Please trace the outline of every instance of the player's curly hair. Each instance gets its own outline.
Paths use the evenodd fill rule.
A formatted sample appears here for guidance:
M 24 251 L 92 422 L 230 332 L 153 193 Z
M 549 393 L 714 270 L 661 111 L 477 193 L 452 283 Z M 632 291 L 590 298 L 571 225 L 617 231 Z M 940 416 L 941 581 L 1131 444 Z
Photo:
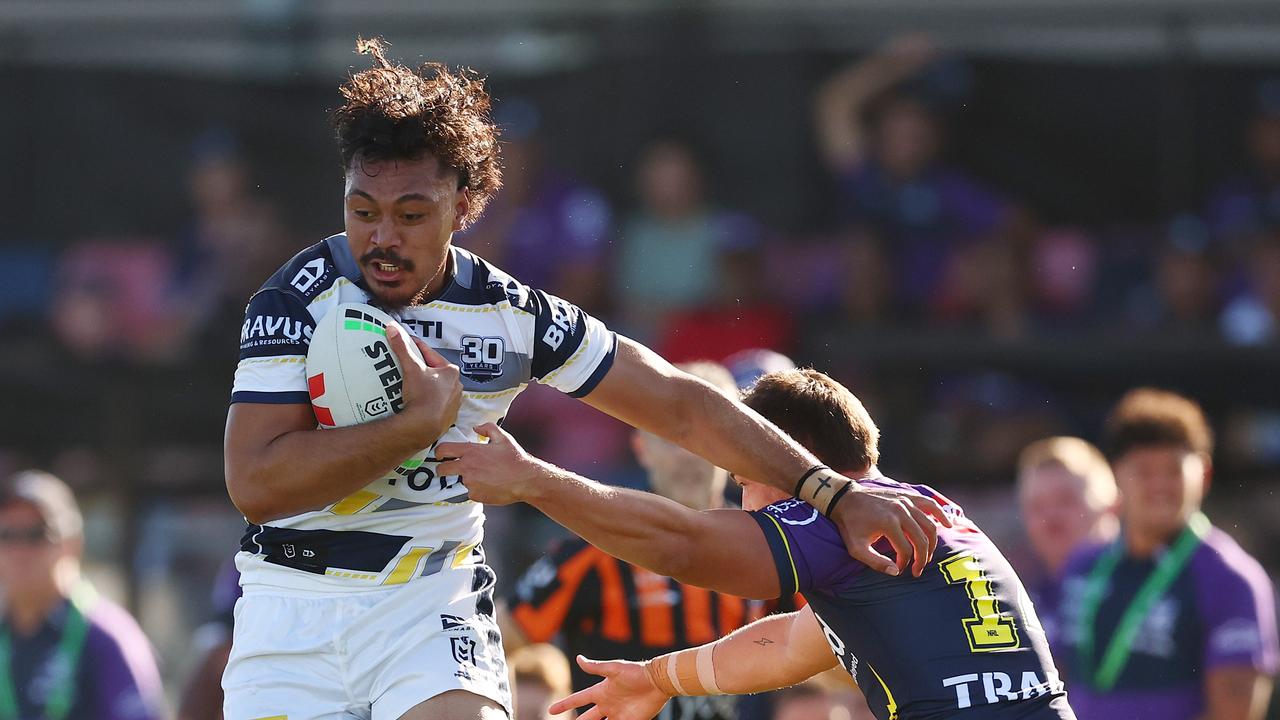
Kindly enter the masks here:
M 1127 393 L 1112 411 L 1105 424 L 1103 442 L 1104 450 L 1113 462 L 1133 449 L 1141 447 L 1175 447 L 1211 456 L 1214 442 L 1212 431 L 1199 404 L 1181 395 L 1169 391 L 1146 387 L 1135 389 Z
M 356 162 L 396 159 L 419 160 L 429 154 L 458 174 L 458 187 L 470 190 L 469 209 L 463 227 L 477 219 L 501 185 L 498 138 L 499 130 L 490 117 L 491 101 L 483 79 L 467 68 L 452 70 L 443 64 L 429 61 L 416 70 L 387 60 L 383 40 L 358 38 L 356 51 L 373 57 L 375 67 L 354 74 L 339 88 L 345 103 L 331 114 L 344 169 L 349 169 Z

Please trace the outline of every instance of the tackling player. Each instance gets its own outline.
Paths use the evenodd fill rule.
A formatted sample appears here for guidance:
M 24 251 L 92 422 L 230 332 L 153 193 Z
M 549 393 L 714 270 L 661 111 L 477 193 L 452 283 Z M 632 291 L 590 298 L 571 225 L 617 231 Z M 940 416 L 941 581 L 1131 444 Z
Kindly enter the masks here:
M 579 661 L 583 668 L 607 679 L 552 706 L 552 713 L 594 702 L 582 720 L 648 720 L 673 696 L 749 693 L 791 685 L 838 664 L 856 679 L 877 719 L 968 718 L 1074 719 L 1041 628 L 1019 579 L 998 549 L 954 504 L 928 487 L 903 485 L 878 475 L 878 430 L 860 402 L 847 389 L 816 370 L 794 370 L 764 375 L 745 395 L 744 402 L 809 447 L 823 461 L 846 472 L 867 487 L 891 487 L 935 497 L 953 517 L 955 526 L 939 530 L 938 558 L 918 577 L 884 577 L 849 557 L 832 522 L 795 497 L 741 476 L 746 511 L 694 511 L 655 495 L 601 486 L 528 456 L 498 427 L 490 425 L 479 429 L 491 438 L 487 445 L 441 444 L 439 454 L 456 458 L 441 465 L 443 471 L 465 474 L 473 499 L 485 502 L 526 501 L 612 555 L 684 582 L 746 597 L 766 598 L 799 591 L 809 603 L 801 612 L 767 617 L 713 643 L 659 657 L 644 663 Z
M 248 302 L 223 449 L 228 494 L 250 523 L 237 558 L 244 595 L 237 607 L 232 652 L 223 678 L 228 718 L 365 716 L 377 720 L 432 718 L 499 718 L 510 714 L 509 690 L 492 605 L 493 574 L 481 552 L 483 513 L 458 478 L 438 468 L 435 442 L 474 440 L 473 426 L 501 421 L 515 396 L 532 380 L 548 384 L 636 427 L 669 438 L 724 468 L 788 488 L 804 476 L 804 496 L 838 521 L 851 552 L 880 571 L 921 570 L 937 537 L 925 510 L 944 519 L 939 504 L 923 496 L 861 487 L 817 465 L 816 458 L 763 419 L 562 300 L 527 286 L 451 243 L 452 235 L 475 219 L 500 186 L 497 134 L 482 81 L 431 62 L 416 71 L 387 61 L 377 41 L 360 44 L 376 63 L 341 85 L 344 103 L 333 115 L 345 177 L 345 231 L 305 249 L 282 267 Z M 342 302 L 374 302 L 400 321 L 385 332 L 404 372 L 387 389 L 402 396 L 402 412 L 357 426 L 318 431 L 308 392 L 324 392 L 305 376 L 305 356 L 315 325 Z M 883 536 L 897 552 L 898 565 L 871 546 Z M 411 357 L 409 342 L 418 343 L 426 362 Z

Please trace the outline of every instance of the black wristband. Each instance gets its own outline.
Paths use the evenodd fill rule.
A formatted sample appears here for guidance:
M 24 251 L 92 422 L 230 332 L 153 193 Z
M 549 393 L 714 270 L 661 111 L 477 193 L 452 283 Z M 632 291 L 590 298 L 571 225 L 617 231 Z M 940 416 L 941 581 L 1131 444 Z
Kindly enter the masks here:
M 839 489 L 834 495 L 830 501 L 824 514 L 826 517 L 830 518 L 837 504 L 851 489 L 854 483 L 850 482 L 850 483 Z
M 807 470 L 801 477 L 796 484 L 793 496 L 800 497 L 802 488 L 805 481 L 809 479 L 814 474 L 823 470 L 830 470 L 830 468 L 823 464 L 818 464 Z

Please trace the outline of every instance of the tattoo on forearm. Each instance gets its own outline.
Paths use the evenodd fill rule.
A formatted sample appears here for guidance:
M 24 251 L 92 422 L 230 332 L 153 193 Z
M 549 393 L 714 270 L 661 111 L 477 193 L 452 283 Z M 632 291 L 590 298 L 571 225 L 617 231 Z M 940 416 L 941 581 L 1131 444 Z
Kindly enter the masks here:
M 762 647 L 772 644 L 775 642 L 766 637 L 762 637 L 756 640 L 753 640 L 753 643 Z

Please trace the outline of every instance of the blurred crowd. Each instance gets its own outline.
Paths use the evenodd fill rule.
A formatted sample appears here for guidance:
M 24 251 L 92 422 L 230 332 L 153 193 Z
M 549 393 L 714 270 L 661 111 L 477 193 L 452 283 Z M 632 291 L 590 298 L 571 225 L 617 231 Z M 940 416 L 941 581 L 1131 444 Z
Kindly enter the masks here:
M 881 338 L 919 337 L 1013 348 L 1050 340 L 1085 345 L 1112 340 L 1234 348 L 1274 347 L 1280 339 L 1280 79 L 1258 84 L 1240 141 L 1249 161 L 1195 204 L 1157 224 L 1048 224 L 1015 200 L 1016 188 L 995 187 L 949 161 L 950 116 L 974 97 L 972 68 L 922 36 L 903 36 L 821 81 L 810 107 L 817 149 L 834 190 L 825 228 L 804 234 L 766 225 L 747 208 L 725 207 L 715 187 L 716 163 L 696 137 L 656 134 L 630 162 L 634 182 L 630 196 L 609 196 L 595 178 L 567 171 L 547 149 L 544 114 L 530 100 L 499 97 L 495 116 L 504 131 L 504 187 L 478 224 L 454 239 L 525 282 L 566 298 L 676 362 L 724 360 L 731 370 L 750 348 L 772 348 L 843 379 L 882 419 L 894 477 L 948 483 L 994 536 L 1022 538 L 1011 508 L 1011 482 L 1021 452 L 1018 493 L 1033 544 L 1007 550 L 1032 584 L 1056 576 L 1069 554 L 1063 539 L 1039 535 L 1032 517 L 1062 515 L 1044 524 L 1101 541 L 1116 533 L 1114 481 L 1054 495 L 1044 488 L 1104 474 L 1106 460 L 1069 444 L 1027 446 L 1046 436 L 1091 434 L 1114 398 L 1095 404 L 1032 378 L 994 369 L 932 372 L 908 391 L 877 381 L 881 376 L 824 350 L 833 332 L 871 345 Z M 186 165 L 187 216 L 169 237 L 93 237 L 90 217 L 85 238 L 54 251 L 38 245 L 0 245 L 0 342 L 13 349 L 51 345 L 91 373 L 120 368 L 210 367 L 193 382 L 230 381 L 245 301 L 288 256 L 320 238 L 296 236 L 269 197 L 255 191 L 252 157 L 231 130 L 213 127 L 193 138 L 187 157 L 152 160 Z M 534 386 L 516 404 L 507 426 L 531 451 L 560 465 L 612 482 L 644 487 L 653 475 L 627 428 L 566 397 Z M 1280 407 L 1216 411 L 1225 466 L 1266 469 L 1256 486 L 1229 480 L 1219 486 L 1238 499 L 1223 510 L 1247 519 L 1280 509 L 1273 487 L 1280 464 Z M 525 509 L 503 507 L 492 512 L 493 558 L 505 585 L 536 562 L 560 533 Z M 53 466 L 80 489 L 102 474 L 79 448 L 48 455 L 0 443 L 0 475 L 36 463 Z M 856 699 L 806 686 L 776 701 L 773 718 L 860 717 Z M 560 693 L 570 669 L 540 650 L 513 664 L 518 675 Z M 1279 562 L 1273 529 L 1245 524 L 1232 532 L 1273 571 Z M 222 553 L 204 549 L 202 594 L 220 555 L 231 556 L 235 538 L 227 536 Z M 219 473 L 208 468 L 203 455 L 207 494 L 222 501 Z M 217 629 L 207 629 L 203 649 L 221 647 Z M 116 560 L 157 563 L 154 551 Z M 185 639 L 171 640 L 161 653 L 183 652 Z M 785 182 L 761 166 L 759 183 Z M 190 655 L 180 663 L 184 675 L 198 673 Z M 131 532 L 163 533 L 164 523 Z

